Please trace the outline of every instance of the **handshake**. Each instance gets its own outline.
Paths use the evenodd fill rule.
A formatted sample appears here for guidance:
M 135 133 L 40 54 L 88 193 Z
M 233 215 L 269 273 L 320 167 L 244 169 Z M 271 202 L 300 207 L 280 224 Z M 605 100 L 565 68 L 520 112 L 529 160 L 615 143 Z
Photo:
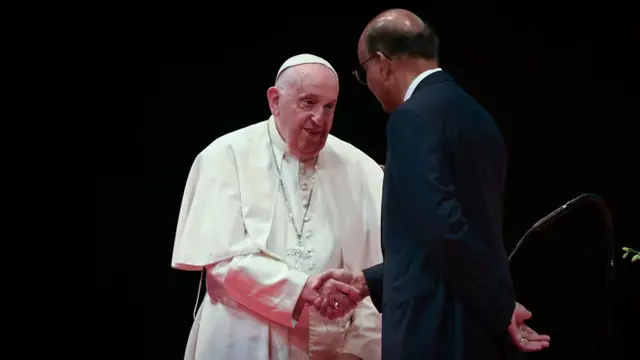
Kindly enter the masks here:
M 310 278 L 306 282 L 293 313 L 299 314 L 306 305 L 313 306 L 324 318 L 333 319 L 343 317 L 357 306 L 360 301 L 369 296 L 369 290 L 364 275 L 361 271 L 353 272 L 343 269 L 331 269 Z M 540 335 L 524 323 L 533 315 L 525 307 L 516 302 L 511 321 L 507 329 L 513 343 L 521 351 L 528 352 L 541 350 L 549 346 L 550 337 L 546 335 Z
M 362 272 L 353 272 L 343 269 L 331 269 L 309 278 L 306 283 L 302 291 L 298 304 L 301 306 L 307 305 L 312 306 L 324 317 L 331 319 L 339 318 L 345 315 L 355 308 L 360 301 L 370 295 Z

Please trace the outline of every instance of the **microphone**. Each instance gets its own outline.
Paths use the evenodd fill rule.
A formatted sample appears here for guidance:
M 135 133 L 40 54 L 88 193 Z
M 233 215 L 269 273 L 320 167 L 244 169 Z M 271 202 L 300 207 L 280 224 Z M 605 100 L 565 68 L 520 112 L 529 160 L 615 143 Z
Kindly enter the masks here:
M 534 224 L 532 228 L 538 231 L 541 230 L 549 225 L 565 214 L 572 210 L 572 207 L 589 196 L 589 194 L 583 194 L 569 201 L 557 209 L 550 213 Z
M 571 200 L 547 215 L 533 225 L 516 244 L 513 250 L 509 255 L 508 259 L 509 264 L 528 236 L 535 231 L 539 231 L 551 224 L 559 218 L 576 208 L 576 206 L 586 200 L 595 203 L 600 211 L 605 221 L 606 239 L 610 257 L 607 265 L 606 290 L 607 296 L 606 323 L 603 334 L 605 341 L 605 351 L 608 359 L 613 359 L 615 353 L 614 330 L 612 322 L 615 302 L 614 301 L 615 290 L 614 286 L 615 268 L 615 251 L 614 230 L 612 216 L 606 204 L 602 198 L 595 194 L 589 193 L 585 193 Z

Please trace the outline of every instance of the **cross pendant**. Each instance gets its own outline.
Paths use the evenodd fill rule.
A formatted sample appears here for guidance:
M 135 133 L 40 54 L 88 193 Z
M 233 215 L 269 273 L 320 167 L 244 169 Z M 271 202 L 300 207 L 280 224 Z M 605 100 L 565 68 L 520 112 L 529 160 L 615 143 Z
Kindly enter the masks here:
M 296 258 L 294 265 L 297 270 L 301 269 L 302 261 L 305 260 L 311 259 L 315 249 L 310 248 L 305 248 L 298 236 L 297 247 L 293 249 L 287 249 L 285 252 L 286 255 L 291 256 L 295 256 Z M 309 265 L 309 269 L 311 270 L 316 267 L 312 264 L 313 265 Z

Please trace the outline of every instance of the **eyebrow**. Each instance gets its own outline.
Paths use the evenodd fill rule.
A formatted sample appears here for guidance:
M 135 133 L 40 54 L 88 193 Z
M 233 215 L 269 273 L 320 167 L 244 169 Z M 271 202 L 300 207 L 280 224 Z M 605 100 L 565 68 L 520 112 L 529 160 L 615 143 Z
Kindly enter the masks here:
M 321 97 L 320 95 L 312 93 L 303 93 L 298 96 L 298 98 L 312 97 L 317 98 Z M 337 98 L 335 98 L 330 101 L 337 101 Z

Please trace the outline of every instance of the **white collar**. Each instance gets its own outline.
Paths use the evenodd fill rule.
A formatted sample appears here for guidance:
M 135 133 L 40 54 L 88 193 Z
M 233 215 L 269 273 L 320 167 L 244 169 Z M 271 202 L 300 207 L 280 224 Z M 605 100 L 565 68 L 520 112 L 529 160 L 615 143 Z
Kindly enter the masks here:
M 279 133 L 276 125 L 275 120 L 273 115 L 271 115 L 268 122 L 269 131 L 271 135 L 271 139 L 273 146 L 277 149 L 283 154 L 288 153 L 288 146 Z
M 434 68 L 436 69 L 432 69 L 425 71 L 419 75 L 413 80 L 408 88 L 404 98 L 404 101 L 408 100 L 411 96 L 420 82 L 429 75 L 438 71 L 439 71 L 443 70 L 440 68 Z

